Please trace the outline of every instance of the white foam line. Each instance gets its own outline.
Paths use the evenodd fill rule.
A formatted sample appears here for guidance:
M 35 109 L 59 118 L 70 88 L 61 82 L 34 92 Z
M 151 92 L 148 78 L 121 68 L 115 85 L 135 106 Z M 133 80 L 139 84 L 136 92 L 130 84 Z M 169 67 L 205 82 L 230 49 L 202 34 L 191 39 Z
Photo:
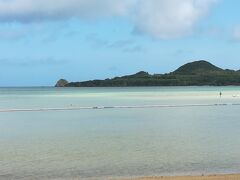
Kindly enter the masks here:
M 86 110 L 90 110 L 113 109 L 131 109 L 150 108 L 173 108 L 180 107 L 178 108 L 185 107 L 197 107 L 216 106 L 240 106 L 240 104 L 235 103 L 216 103 L 214 104 L 182 104 L 176 105 L 178 104 L 172 105 L 145 105 L 127 106 L 100 106 L 82 107 L 75 107 L 57 108 L 42 108 L 16 109 L 0 109 L 0 113 L 9 112 L 36 112 L 53 111 L 67 111 Z

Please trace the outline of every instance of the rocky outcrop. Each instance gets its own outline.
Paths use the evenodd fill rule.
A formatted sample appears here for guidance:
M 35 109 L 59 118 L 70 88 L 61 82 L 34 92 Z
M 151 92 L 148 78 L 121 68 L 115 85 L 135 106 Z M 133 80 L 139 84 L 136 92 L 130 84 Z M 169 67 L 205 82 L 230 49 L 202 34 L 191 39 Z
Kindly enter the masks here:
M 56 84 L 55 87 L 65 87 L 68 83 L 68 81 L 64 79 L 60 79 Z

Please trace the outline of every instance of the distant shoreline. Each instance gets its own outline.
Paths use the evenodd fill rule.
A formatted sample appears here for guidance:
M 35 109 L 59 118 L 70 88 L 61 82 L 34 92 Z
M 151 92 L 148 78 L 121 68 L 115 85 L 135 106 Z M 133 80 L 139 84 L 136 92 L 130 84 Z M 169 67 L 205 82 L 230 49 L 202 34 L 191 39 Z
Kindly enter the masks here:
M 127 180 L 239 180 L 240 178 L 240 174 L 230 174 L 226 175 L 208 175 L 204 176 L 206 175 L 198 176 L 167 176 L 151 177 L 134 178 L 128 179 L 124 179 Z
M 222 69 L 206 61 L 201 60 L 189 63 L 188 63 L 180 67 L 176 70 L 172 72 L 163 74 L 150 74 L 144 71 L 141 71 L 135 74 L 122 76 L 120 77 L 108 78 L 103 80 L 95 79 L 97 80 L 92 80 L 76 82 L 69 82 L 65 79 L 61 79 L 56 82 L 55 87 L 129 87 L 152 86 L 226 86 L 233 85 L 240 86 L 240 70 L 237 71 L 228 69 Z
M 69 89 L 74 88 L 78 89 L 83 88 L 165 88 L 174 87 L 172 88 L 181 87 L 240 87 L 240 85 L 209 85 L 180 85 L 176 86 L 170 85 L 172 86 L 104 86 L 88 87 L 72 87 L 68 86 L 64 87 L 46 86 L 0 86 L 0 88 L 45 88 L 62 89 Z

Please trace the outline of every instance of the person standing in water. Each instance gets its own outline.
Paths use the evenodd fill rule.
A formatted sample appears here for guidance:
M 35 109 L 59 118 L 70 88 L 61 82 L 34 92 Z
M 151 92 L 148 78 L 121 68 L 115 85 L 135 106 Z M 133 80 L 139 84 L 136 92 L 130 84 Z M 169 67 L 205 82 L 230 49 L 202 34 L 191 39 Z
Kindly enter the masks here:
M 219 93 L 220 99 L 222 96 L 222 92 Z

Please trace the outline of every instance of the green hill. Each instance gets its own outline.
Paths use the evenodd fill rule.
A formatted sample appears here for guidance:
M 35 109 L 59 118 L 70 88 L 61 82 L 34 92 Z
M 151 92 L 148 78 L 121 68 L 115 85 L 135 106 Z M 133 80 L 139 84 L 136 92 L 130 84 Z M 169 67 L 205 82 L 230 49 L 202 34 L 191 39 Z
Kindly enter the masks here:
M 207 73 L 217 71 L 222 71 L 224 70 L 206 61 L 202 60 L 201 61 L 197 61 L 189 63 L 186 64 L 182 66 L 175 71 L 173 72 L 176 74 L 196 74 Z
M 99 80 L 95 80 L 80 82 L 73 82 L 65 84 L 64 87 L 116 87 L 139 86 L 202 86 L 206 85 L 213 86 L 239 85 L 240 85 L 240 71 L 229 70 L 224 70 L 206 61 L 202 60 L 201 61 L 197 61 L 186 64 L 180 67 L 176 70 L 170 73 L 164 74 L 158 74 L 152 75 L 146 72 L 142 71 L 135 74 L 120 77 L 116 77 L 111 79 Z

